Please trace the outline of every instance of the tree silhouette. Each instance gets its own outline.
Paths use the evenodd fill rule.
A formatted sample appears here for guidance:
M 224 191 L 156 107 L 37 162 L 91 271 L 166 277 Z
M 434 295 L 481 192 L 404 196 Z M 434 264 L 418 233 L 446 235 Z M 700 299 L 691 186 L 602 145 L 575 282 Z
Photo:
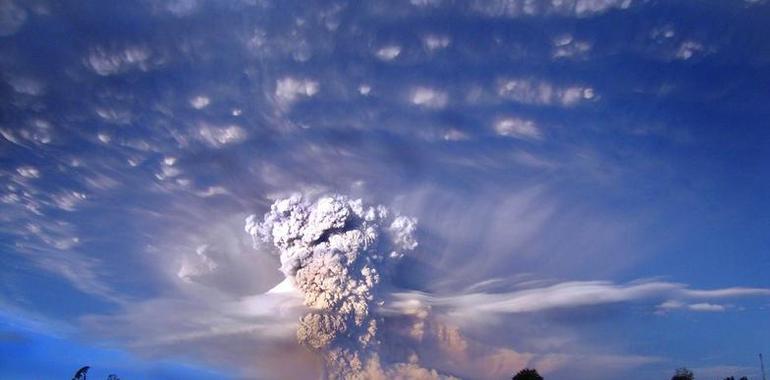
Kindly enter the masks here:
M 694 380 L 695 378 L 693 372 L 686 368 L 680 368 L 676 370 L 675 375 L 670 379 L 673 380 Z
M 525 368 L 516 374 L 512 379 L 513 380 L 544 380 L 542 376 L 538 374 L 538 372 L 534 369 Z
M 88 366 L 84 366 L 77 371 L 73 377 L 72 380 L 87 380 L 87 372 L 89 371 L 90 367 Z M 108 374 L 107 380 L 121 380 L 118 376 L 114 374 L 110 374 L 109 376 Z
M 74 375 L 72 380 L 86 380 L 87 376 L 87 373 L 90 368 L 89 366 L 85 366 L 81 368 Z

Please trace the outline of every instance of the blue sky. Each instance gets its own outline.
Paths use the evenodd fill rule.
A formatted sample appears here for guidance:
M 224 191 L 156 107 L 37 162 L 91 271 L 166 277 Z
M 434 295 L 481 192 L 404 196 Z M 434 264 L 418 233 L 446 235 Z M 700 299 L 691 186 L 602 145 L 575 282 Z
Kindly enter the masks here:
M 78 368 L 73 369 L 72 363 L 86 363 L 92 367 L 88 375 L 97 378 L 106 378 L 110 374 L 119 374 L 124 378 L 165 378 L 210 379 L 221 378 L 228 375 L 210 369 L 193 366 L 183 360 L 166 360 L 148 361 L 133 356 L 120 349 L 109 348 L 91 344 L 85 344 L 68 338 L 41 326 L 26 326 L 7 317 L 2 320 L 3 335 L 0 344 L 0 351 L 5 359 L 3 365 L 3 377 L 11 379 L 58 378 L 70 378 Z
M 2 379 L 65 378 L 87 364 L 98 379 L 114 372 L 125 378 L 283 378 L 317 373 L 318 361 L 284 334 L 293 321 L 273 319 L 258 296 L 282 280 L 277 257 L 254 248 L 242 225 L 246 215 L 266 213 L 273 198 L 292 193 L 339 193 L 381 204 L 419 219 L 419 248 L 403 261 L 393 277 L 393 287 L 433 308 L 445 331 L 455 331 L 466 351 L 441 351 L 442 340 L 420 342 L 422 365 L 459 378 L 505 378 L 525 365 L 538 367 L 549 379 L 668 378 L 676 367 L 688 366 L 703 378 L 759 376 L 757 352 L 770 353 L 770 106 L 770 4 L 763 0 L 686 1 L 620 0 L 426 0 L 351 2 L 151 0 L 132 2 L 72 2 L 0 0 L 0 343 Z

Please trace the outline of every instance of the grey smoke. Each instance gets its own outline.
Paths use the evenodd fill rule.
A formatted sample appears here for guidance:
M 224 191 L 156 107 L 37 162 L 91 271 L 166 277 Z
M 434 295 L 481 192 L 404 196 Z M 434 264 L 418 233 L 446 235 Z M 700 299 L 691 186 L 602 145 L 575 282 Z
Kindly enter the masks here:
M 374 312 L 383 304 L 382 288 L 386 286 L 394 264 L 408 251 L 414 250 L 418 244 L 414 237 L 417 221 L 413 218 L 393 214 L 386 207 L 364 205 L 361 200 L 352 200 L 340 195 L 322 197 L 312 202 L 297 194 L 276 201 L 260 222 L 255 215 L 247 217 L 245 229 L 255 240 L 255 244 L 260 242 L 273 244 L 280 253 L 281 270 L 287 279 L 273 290 L 278 291 L 294 288 L 301 293 L 309 312 L 300 319 L 297 334 L 299 342 L 322 356 L 326 366 L 326 377 L 338 378 L 386 377 L 407 371 L 421 371 L 425 377 L 437 378 L 438 374 L 434 371 L 403 363 L 382 369 L 378 352 L 378 331 L 383 319 Z
M 323 358 L 325 379 L 444 379 L 452 377 L 422 366 L 427 365 L 461 376 L 476 378 L 499 378 L 506 370 L 533 363 L 545 370 L 553 370 L 566 360 L 584 362 L 589 360 L 582 357 L 516 351 L 510 348 L 486 344 L 464 334 L 464 327 L 499 321 L 501 316 L 642 301 L 658 303 L 655 313 L 665 313 L 680 309 L 695 311 L 724 311 L 726 306 L 704 302 L 716 299 L 769 294 L 767 289 L 735 288 L 711 290 L 690 289 L 686 285 L 659 281 L 639 281 L 627 284 L 597 281 L 521 284 L 511 291 L 510 284 L 496 290 L 489 288 L 496 280 L 488 280 L 459 293 L 437 294 L 401 289 L 390 284 L 391 271 L 404 255 L 418 246 L 416 238 L 417 219 L 395 214 L 383 206 L 373 206 L 339 195 L 309 198 L 297 194 L 275 201 L 262 219 L 253 214 L 247 218 L 245 228 L 261 251 L 266 246 L 280 254 L 280 269 L 286 279 L 263 296 L 284 300 L 279 294 L 299 295 L 308 310 L 298 320 L 296 332 L 298 342 Z M 648 363 L 658 359 L 649 357 L 596 357 L 591 360 L 618 362 Z M 264 309 L 275 310 L 269 303 Z

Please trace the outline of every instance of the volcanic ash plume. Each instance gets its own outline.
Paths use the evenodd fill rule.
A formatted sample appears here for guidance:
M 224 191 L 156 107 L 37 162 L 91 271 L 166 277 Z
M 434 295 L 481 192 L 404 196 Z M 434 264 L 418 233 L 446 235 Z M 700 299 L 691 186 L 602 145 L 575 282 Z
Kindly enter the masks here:
M 378 324 L 382 323 L 373 310 L 383 303 L 379 291 L 387 281 L 388 273 L 393 264 L 399 260 L 407 250 L 413 250 L 417 245 L 414 235 L 417 220 L 408 217 L 393 215 L 384 206 L 370 207 L 363 205 L 361 200 L 352 200 L 338 195 L 320 198 L 312 204 L 299 195 L 294 196 L 276 201 L 260 223 L 254 215 L 247 218 L 245 229 L 255 240 L 273 244 L 280 252 L 281 270 L 292 285 L 302 293 L 305 304 L 311 311 L 301 318 L 297 334 L 299 342 L 322 355 L 326 364 L 327 376 L 333 378 L 363 378 L 373 371 L 381 372 L 377 348 Z

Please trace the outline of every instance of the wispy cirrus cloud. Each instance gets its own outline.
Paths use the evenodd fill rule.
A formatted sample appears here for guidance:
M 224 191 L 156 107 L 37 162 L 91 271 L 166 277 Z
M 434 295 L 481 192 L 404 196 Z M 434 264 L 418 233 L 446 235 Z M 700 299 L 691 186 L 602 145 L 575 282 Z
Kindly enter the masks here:
M 647 302 L 663 299 L 670 299 L 660 307 L 667 309 L 685 308 L 694 311 L 725 311 L 725 306 L 703 302 L 687 304 L 681 302 L 694 299 L 731 298 L 752 296 L 757 297 L 770 297 L 770 289 L 758 288 L 733 288 L 706 290 L 690 289 L 685 284 L 667 282 L 643 281 L 627 284 L 618 284 L 601 281 L 587 281 L 585 282 L 565 282 L 543 287 L 530 288 L 508 292 L 472 292 L 464 294 L 445 296 L 437 296 L 421 293 L 398 293 L 394 295 L 395 300 L 385 312 L 397 312 L 401 306 L 409 306 L 414 302 L 423 303 L 429 306 L 446 309 L 448 314 L 470 323 L 477 320 L 476 316 L 485 315 L 530 313 L 608 305 L 620 303 Z

